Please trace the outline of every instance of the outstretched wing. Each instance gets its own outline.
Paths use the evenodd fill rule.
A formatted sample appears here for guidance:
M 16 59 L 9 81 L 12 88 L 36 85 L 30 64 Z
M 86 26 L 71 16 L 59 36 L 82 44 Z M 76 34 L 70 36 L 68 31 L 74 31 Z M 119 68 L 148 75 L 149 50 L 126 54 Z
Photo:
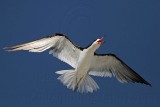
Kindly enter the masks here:
M 77 45 L 70 41 L 68 37 L 62 34 L 57 33 L 54 35 L 48 36 L 44 38 L 40 39 L 30 42 L 19 45 L 3 48 L 9 51 L 27 50 L 29 50 L 29 52 L 42 52 L 48 49 L 50 49 L 49 54 L 54 54 L 52 55 L 63 61 L 67 63 L 73 67 L 74 69 L 77 65 L 77 62 L 79 58 L 80 53 L 82 50 L 83 49 L 77 46 Z
M 89 74 L 91 75 L 104 77 L 109 76 L 107 77 L 112 77 L 112 75 L 116 77 L 120 82 L 125 83 L 131 82 L 135 83 L 135 82 L 139 83 L 143 83 L 147 85 L 151 85 L 150 86 L 152 85 L 145 80 L 138 74 L 132 69 L 128 66 L 122 61 L 119 58 L 112 54 L 105 54 L 99 55 L 101 54 L 95 54 L 94 56 L 92 65 L 91 65 Z

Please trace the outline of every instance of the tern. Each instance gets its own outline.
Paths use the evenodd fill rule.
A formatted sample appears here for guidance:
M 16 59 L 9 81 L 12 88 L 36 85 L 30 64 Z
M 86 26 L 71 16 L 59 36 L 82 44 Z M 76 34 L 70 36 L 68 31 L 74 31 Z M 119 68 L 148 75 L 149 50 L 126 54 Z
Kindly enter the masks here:
M 103 37 L 98 39 L 93 42 L 88 46 L 85 48 L 80 47 L 71 41 L 66 35 L 58 33 L 55 33 L 55 34 L 30 42 L 19 45 L 3 48 L 9 51 L 29 50 L 29 52 L 42 52 L 49 49 L 49 54 L 51 54 L 55 57 L 66 63 L 70 65 L 70 66 L 74 68 L 70 70 L 66 70 L 56 71 L 56 73 L 61 75 L 57 78 L 68 88 L 72 90 L 83 93 L 91 93 L 99 89 L 99 87 L 96 82 L 92 79 L 91 74 L 92 76 L 107 77 L 112 77 L 112 76 L 116 77 L 119 82 L 124 83 L 130 83 L 128 82 L 136 83 L 140 83 L 145 84 L 151 86 L 151 84 L 145 80 L 137 73 L 114 54 L 98 54 L 95 52 L 101 45 L 103 41 Z

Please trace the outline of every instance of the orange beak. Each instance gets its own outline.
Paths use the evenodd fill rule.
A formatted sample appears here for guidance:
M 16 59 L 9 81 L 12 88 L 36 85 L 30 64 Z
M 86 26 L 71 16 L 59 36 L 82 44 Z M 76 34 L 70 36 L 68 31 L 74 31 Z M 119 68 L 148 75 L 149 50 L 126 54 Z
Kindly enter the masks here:
M 103 38 L 105 37 L 102 37 L 97 41 L 100 46 L 103 41 Z

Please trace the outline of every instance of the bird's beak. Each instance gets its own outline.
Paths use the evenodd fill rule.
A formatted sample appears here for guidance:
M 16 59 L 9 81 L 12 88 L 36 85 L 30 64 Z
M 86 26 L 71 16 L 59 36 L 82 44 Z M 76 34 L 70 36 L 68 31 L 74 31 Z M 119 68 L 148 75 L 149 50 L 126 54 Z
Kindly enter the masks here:
M 100 40 L 103 41 L 103 38 L 105 37 L 101 37 Z
M 98 43 L 100 46 L 103 41 L 103 38 L 105 37 L 101 37 L 98 41 Z

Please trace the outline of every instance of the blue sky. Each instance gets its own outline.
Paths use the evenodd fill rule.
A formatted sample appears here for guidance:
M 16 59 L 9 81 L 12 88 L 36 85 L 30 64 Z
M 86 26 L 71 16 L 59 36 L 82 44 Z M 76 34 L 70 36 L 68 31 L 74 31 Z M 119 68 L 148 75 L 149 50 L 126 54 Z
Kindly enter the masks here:
M 13 0 L 1 0 L 0 7 L 0 107 L 65 107 L 113 107 L 117 106 L 132 107 L 142 107 L 159 106 L 160 94 L 159 92 L 160 88 L 159 68 L 160 52 L 159 48 L 160 44 L 159 39 L 160 41 L 160 2 L 157 0 Z M 114 78 L 107 78 L 93 77 L 100 87 L 100 90 L 91 94 L 82 94 L 73 92 L 61 84 L 57 79 L 58 75 L 53 72 L 60 70 L 72 68 L 71 67 L 48 54 L 48 51 L 44 52 L 40 54 L 36 53 L 31 53 L 24 51 L 9 53 L 3 50 L 2 48 L 8 46 L 19 44 L 30 41 L 52 34 L 58 32 L 68 35 L 69 38 L 80 46 L 84 47 L 103 35 L 105 35 L 106 43 L 101 46 L 97 51 L 97 53 L 114 53 L 144 78 L 154 86 L 152 88 L 148 86 L 140 84 L 121 84 Z

